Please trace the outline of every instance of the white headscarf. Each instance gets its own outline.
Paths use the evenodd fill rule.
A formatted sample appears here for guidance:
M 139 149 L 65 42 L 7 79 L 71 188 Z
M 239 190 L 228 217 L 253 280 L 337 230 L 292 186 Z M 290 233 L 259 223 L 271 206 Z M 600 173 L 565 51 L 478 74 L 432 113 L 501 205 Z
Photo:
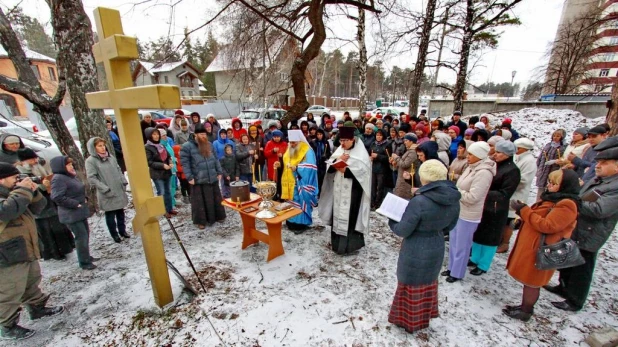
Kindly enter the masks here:
M 288 130 L 288 141 L 291 142 L 303 142 L 309 145 L 309 144 L 301 130 L 293 129 L 295 130 Z

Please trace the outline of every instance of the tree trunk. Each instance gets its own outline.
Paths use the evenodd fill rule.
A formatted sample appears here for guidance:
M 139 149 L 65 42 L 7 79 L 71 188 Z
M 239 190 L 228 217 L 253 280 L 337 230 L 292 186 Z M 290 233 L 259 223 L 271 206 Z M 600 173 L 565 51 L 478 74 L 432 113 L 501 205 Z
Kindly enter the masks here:
M 409 115 L 416 115 L 418 111 L 418 107 L 421 85 L 423 80 L 424 72 L 429 44 L 431 37 L 431 31 L 433 24 L 436 5 L 436 0 L 428 0 L 426 8 L 425 18 L 424 18 L 421 36 L 421 39 L 418 52 L 413 77 L 409 86 L 410 90 L 409 99 Z
M 458 110 L 463 112 L 463 100 L 467 77 L 467 69 L 472 42 L 474 34 L 472 28 L 474 17 L 474 0 L 467 0 L 466 15 L 459 62 L 459 68 L 453 94 L 454 100 L 454 110 Z
M 305 74 L 308 64 L 319 55 L 321 47 L 326 38 L 326 33 L 323 18 L 323 5 L 321 1 L 317 0 L 312 0 L 309 6 L 309 11 L 307 17 L 313 30 L 313 35 L 308 45 L 294 60 L 291 71 L 291 77 L 295 98 L 294 103 L 281 121 L 284 127 L 288 122 L 299 119 L 308 107 L 310 106 L 306 95 Z
M 449 15 L 447 9 L 444 15 L 444 24 L 440 38 L 439 45 L 438 55 L 437 59 L 435 72 L 432 81 L 432 87 L 430 99 L 433 99 L 435 96 L 435 91 L 441 63 L 443 49 L 444 47 L 444 43 L 447 33 L 447 26 Z
M 103 111 L 89 109 L 86 99 L 86 93 L 98 91 L 97 69 L 92 50 L 94 42 L 91 23 L 80 0 L 47 0 L 51 13 L 55 41 L 59 49 L 57 60 L 58 68 L 64 70 L 67 82 L 69 93 L 84 157 L 88 157 L 87 143 L 90 138 L 99 137 L 106 140 L 109 154 L 116 155 L 107 132 Z M 95 190 L 89 189 L 88 180 L 83 180 L 87 188 L 88 200 L 92 212 L 96 209 L 96 199 Z M 50 133 L 55 132 L 50 128 Z M 83 169 L 79 174 L 84 174 Z
M 325 77 L 326 69 L 328 62 L 331 59 L 327 56 L 329 55 L 326 55 L 325 58 L 321 76 L 320 79 L 319 90 L 317 95 L 315 96 L 319 97 L 323 96 L 323 84 Z
M 612 87 L 612 91 L 611 100 L 612 103 L 607 116 L 606 121 L 610 126 L 611 128 L 609 136 L 614 136 L 618 134 L 618 81 L 615 81 Z
M 363 119 L 366 111 L 367 95 L 367 52 L 365 40 L 365 10 L 359 9 L 357 32 L 357 39 L 359 47 L 359 58 L 357 68 L 359 72 L 359 117 Z

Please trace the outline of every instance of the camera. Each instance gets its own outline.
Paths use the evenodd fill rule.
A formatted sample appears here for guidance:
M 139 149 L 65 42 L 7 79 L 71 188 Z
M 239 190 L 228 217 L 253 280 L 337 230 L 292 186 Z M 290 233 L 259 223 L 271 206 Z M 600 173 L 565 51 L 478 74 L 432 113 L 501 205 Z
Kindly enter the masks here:
M 32 181 L 33 182 L 37 184 L 42 184 L 42 178 L 37 176 L 31 176 L 27 174 L 19 174 L 17 177 L 17 182 L 19 182 L 27 178 L 30 178 Z

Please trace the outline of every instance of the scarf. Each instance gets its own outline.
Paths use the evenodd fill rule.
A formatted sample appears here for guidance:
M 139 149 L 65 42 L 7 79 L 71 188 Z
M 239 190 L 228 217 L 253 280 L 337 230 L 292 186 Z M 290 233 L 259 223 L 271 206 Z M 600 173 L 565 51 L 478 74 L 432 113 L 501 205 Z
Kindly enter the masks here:
M 147 144 L 155 147 L 160 156 L 162 161 L 165 162 L 166 162 L 168 157 L 168 153 L 165 147 L 159 143 L 155 143 L 148 139 Z
M 99 157 L 100 158 L 104 160 L 108 158 L 109 157 L 109 153 L 107 151 L 103 154 L 101 154 L 97 152 L 97 154 Z
M 563 170 L 563 176 L 562 181 L 560 184 L 560 188 L 558 192 L 551 192 L 547 191 L 543 192 L 541 196 L 541 200 L 546 201 L 557 203 L 564 199 L 569 199 L 574 201 L 578 207 L 578 209 L 581 204 L 581 199 L 579 196 L 580 187 L 579 182 L 579 178 L 576 172 L 572 170 Z

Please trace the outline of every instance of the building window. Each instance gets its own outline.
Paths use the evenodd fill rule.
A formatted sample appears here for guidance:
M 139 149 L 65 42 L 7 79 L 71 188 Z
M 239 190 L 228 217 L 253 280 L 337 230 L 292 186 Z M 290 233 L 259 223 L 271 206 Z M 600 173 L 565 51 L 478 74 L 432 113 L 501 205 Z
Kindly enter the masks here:
M 36 78 L 40 80 L 41 78 L 39 69 L 37 65 L 30 65 L 36 77 Z
M 618 45 L 618 37 L 611 37 L 609 43 L 609 45 Z
M 601 69 L 599 75 L 599 77 L 607 77 L 609 75 L 609 71 L 611 70 L 607 69 Z
M 169 84 L 169 81 L 168 76 L 164 76 L 164 82 L 165 84 Z
M 181 78 L 181 87 L 190 88 L 194 88 L 193 80 L 190 75 L 186 75 L 182 77 Z
M 52 67 L 48 67 L 48 71 L 49 75 L 51 81 L 55 81 L 57 80 L 54 68 Z

